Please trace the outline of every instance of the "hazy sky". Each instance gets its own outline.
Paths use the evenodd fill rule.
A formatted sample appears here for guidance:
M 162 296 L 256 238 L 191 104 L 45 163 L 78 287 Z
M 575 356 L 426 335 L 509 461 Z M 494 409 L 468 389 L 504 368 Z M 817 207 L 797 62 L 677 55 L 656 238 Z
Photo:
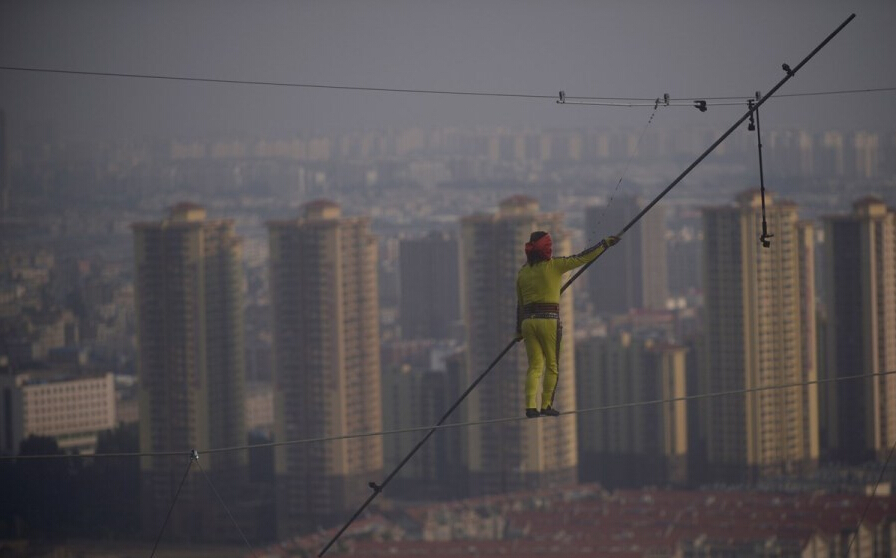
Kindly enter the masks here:
M 612 97 L 678 97 L 749 96 L 756 90 L 767 91 L 783 77 L 782 62 L 794 66 L 853 12 L 857 17 L 779 92 L 791 93 L 896 87 L 896 3 L 891 0 L 755 0 L 751 2 L 679 0 L 545 1 L 506 0 L 320 1 L 47 1 L 0 0 L 0 65 L 58 69 L 336 85 L 554 95 L 562 88 L 569 95 Z M 317 130 L 357 130 L 437 125 L 526 127 L 643 126 L 651 109 L 558 106 L 551 100 L 541 100 L 343 91 L 0 71 L 0 105 L 7 113 L 11 142 L 26 127 L 49 122 L 64 135 L 82 137 L 164 137 L 240 131 L 255 135 L 287 135 Z M 763 128 L 896 128 L 896 91 L 881 93 L 772 99 L 762 111 Z M 744 111 L 744 107 L 714 107 L 704 114 L 690 108 L 667 108 L 657 113 L 656 125 L 728 125 Z

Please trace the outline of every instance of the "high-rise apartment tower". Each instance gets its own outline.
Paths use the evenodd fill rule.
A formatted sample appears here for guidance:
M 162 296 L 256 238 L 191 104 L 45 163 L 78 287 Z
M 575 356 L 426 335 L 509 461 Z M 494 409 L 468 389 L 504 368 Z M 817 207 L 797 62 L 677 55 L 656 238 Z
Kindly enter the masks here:
M 825 369 L 831 380 L 852 376 L 877 374 L 896 370 L 896 212 L 878 199 L 870 197 L 855 201 L 852 214 L 824 218 L 824 288 L 828 325 L 824 347 Z M 859 463 L 875 457 L 883 458 L 896 441 L 896 376 L 890 375 L 836 381 L 825 385 L 821 390 L 824 421 L 822 427 L 825 455 L 838 462 Z
M 172 208 L 169 216 L 161 221 L 134 223 L 135 294 L 137 319 L 140 427 L 140 448 L 143 453 L 174 452 L 246 445 L 247 437 L 244 406 L 243 280 L 241 262 L 241 243 L 230 220 L 207 220 L 204 208 L 184 202 Z M 171 494 L 177 487 L 187 463 L 174 463 L 170 457 L 141 458 L 143 524 L 149 532 L 157 529 L 171 505 Z M 228 452 L 203 455 L 203 468 L 222 479 L 234 482 L 247 461 L 245 452 Z M 169 523 L 174 532 L 183 527 L 180 537 L 203 537 L 195 515 L 189 520 L 195 509 L 179 500 L 178 516 Z M 186 485 L 181 496 L 185 502 L 195 501 L 193 483 L 206 482 L 199 479 Z
M 340 206 L 330 200 L 317 200 L 304 205 L 300 219 L 269 222 L 270 262 L 274 336 L 275 436 L 277 441 L 337 436 L 382 430 L 377 285 L 377 243 L 371 233 L 368 217 L 342 217 Z M 314 444 L 278 446 L 275 456 L 278 533 L 282 535 L 344 520 L 346 512 L 357 506 L 359 495 L 368 490 L 367 483 L 379 476 L 383 466 L 383 449 L 381 437 L 365 437 Z
M 598 482 L 607 487 L 681 484 L 687 480 L 687 401 L 679 400 L 670 403 L 633 406 L 592 413 L 582 413 L 577 416 L 580 470 L 580 481 Z M 638 339 L 625 331 L 615 335 L 581 339 L 576 343 L 577 377 L 577 408 L 582 409 L 683 398 L 686 394 L 685 347 L 651 339 Z
M 762 219 L 759 192 L 743 192 L 733 205 L 704 209 L 705 358 L 701 374 L 701 393 L 762 389 L 768 389 L 703 400 L 701 422 L 704 428 L 708 464 L 714 477 L 734 481 L 766 475 L 797 472 L 813 467 L 818 457 L 817 384 L 781 388 L 773 387 L 814 382 L 817 378 L 815 359 L 813 240 L 811 225 L 798 221 L 796 205 L 788 202 L 776 203 L 766 195 L 768 231 L 774 236 L 768 249 L 759 245 Z

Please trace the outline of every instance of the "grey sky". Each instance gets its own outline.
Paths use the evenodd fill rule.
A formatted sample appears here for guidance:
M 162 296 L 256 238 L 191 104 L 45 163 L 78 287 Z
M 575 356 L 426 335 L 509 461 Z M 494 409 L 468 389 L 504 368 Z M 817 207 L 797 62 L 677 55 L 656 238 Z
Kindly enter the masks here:
M 57 2 L 2 0 L 0 7 L 0 65 L 96 71 L 395 88 L 434 89 L 554 95 L 561 88 L 571 95 L 618 97 L 655 97 L 667 92 L 673 97 L 747 95 L 770 88 L 782 77 L 781 62 L 794 66 L 853 11 L 858 17 L 779 92 L 784 93 L 896 87 L 896 2 L 883 0 L 697 1 L 561 1 L 490 0 L 392 1 L 111 1 Z M 643 126 L 649 108 L 559 107 L 551 101 L 317 90 L 0 71 L 0 104 L 8 114 L 11 137 L 32 123 L 51 122 L 62 133 L 79 137 L 186 136 L 241 130 L 253 135 L 284 135 L 320 130 L 344 130 L 436 125 L 528 127 Z M 842 128 L 896 128 L 896 92 L 776 99 L 763 109 L 763 127 Z M 706 115 L 689 108 L 669 108 L 657 115 L 656 126 L 727 125 L 743 112 L 741 107 L 713 107 Z

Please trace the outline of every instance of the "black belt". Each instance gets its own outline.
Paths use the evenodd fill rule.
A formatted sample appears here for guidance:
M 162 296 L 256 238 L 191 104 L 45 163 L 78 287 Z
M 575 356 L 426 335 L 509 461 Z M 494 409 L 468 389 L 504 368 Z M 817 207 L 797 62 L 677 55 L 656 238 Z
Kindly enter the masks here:
M 522 319 L 532 318 L 553 319 L 559 319 L 559 303 L 530 303 L 522 307 Z
M 532 318 L 537 319 L 554 319 L 559 320 L 559 313 L 533 313 L 531 314 L 524 314 L 523 319 L 528 319 Z

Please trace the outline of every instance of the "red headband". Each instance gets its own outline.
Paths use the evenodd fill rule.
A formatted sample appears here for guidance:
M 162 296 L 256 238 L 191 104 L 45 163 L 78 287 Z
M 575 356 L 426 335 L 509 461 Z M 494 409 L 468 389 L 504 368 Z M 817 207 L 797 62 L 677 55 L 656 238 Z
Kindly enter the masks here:
M 532 260 L 532 254 L 537 255 L 539 260 L 549 260 L 552 256 L 552 240 L 549 234 L 547 234 L 532 242 L 527 242 L 525 246 L 525 252 L 528 260 Z

